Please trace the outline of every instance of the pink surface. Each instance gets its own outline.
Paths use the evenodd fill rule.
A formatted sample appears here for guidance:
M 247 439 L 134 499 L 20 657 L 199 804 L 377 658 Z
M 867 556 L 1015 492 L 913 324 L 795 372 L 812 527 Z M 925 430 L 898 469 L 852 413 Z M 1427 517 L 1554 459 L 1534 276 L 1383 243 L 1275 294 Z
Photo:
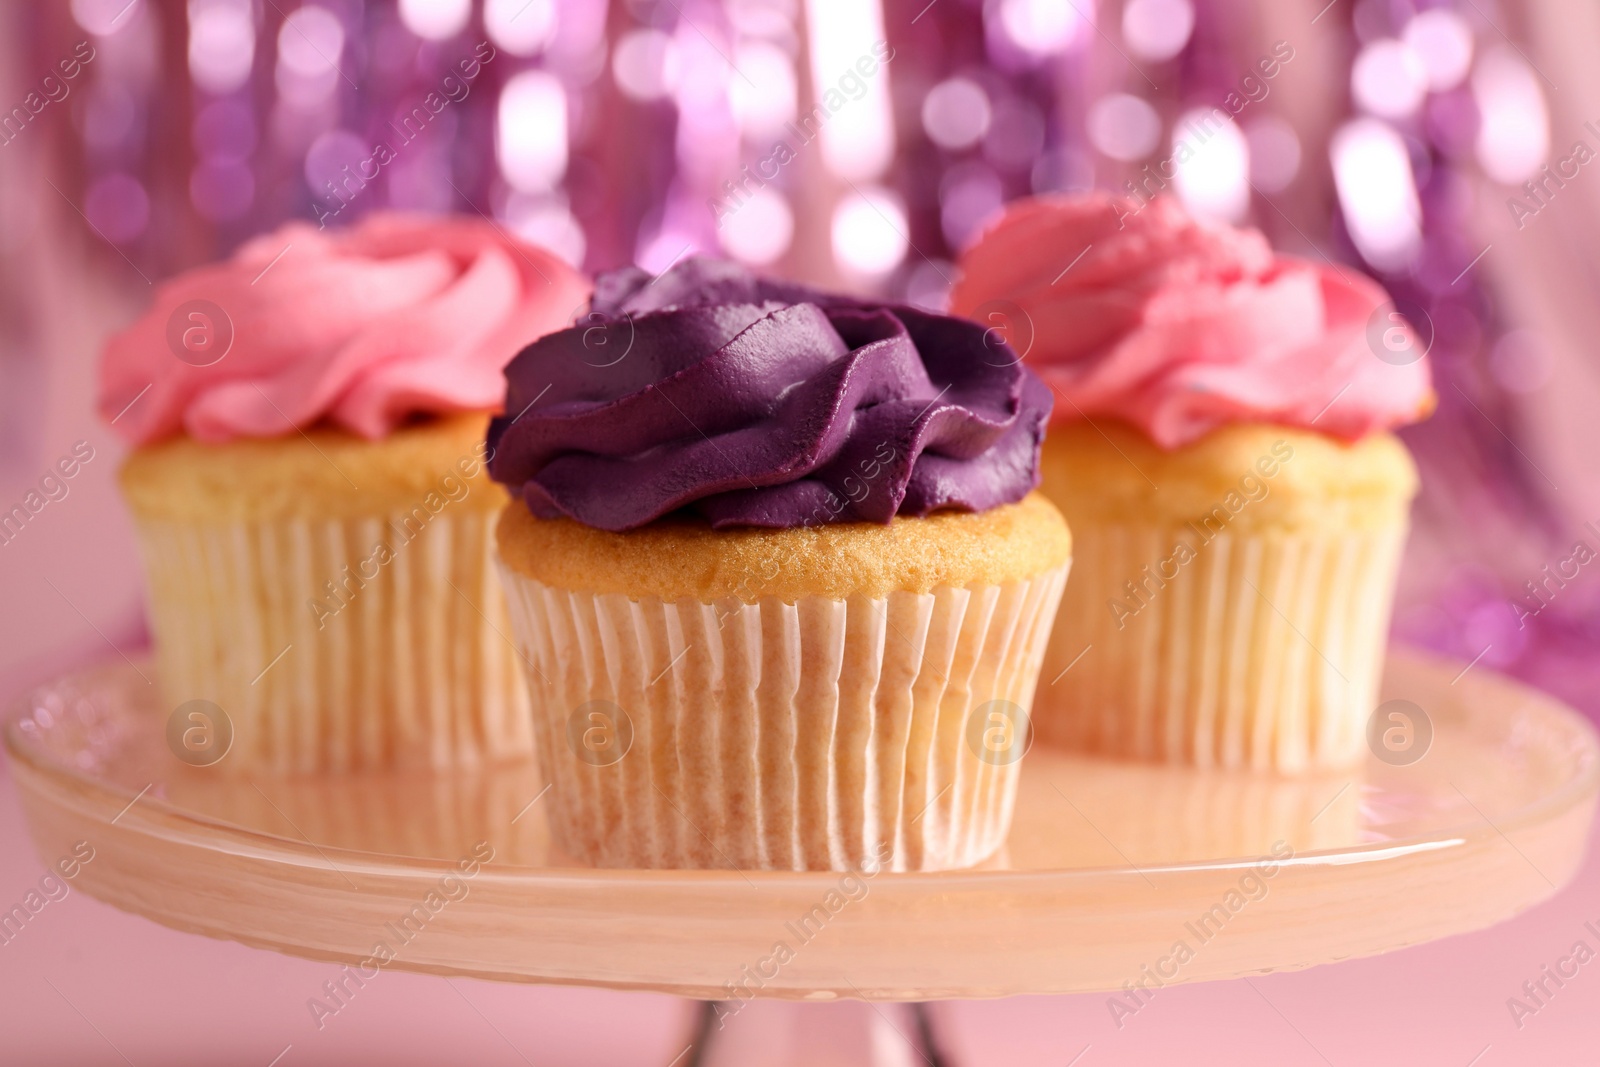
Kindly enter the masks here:
M 1188 444 L 1220 426 L 1241 421 L 1283 423 L 1349 439 L 1416 421 L 1434 408 L 1431 378 L 1422 346 L 1393 312 L 1383 288 L 1357 270 L 1275 254 L 1259 231 L 1194 220 L 1171 197 L 1147 203 L 1101 194 L 1029 198 L 1014 202 L 961 259 L 962 276 L 952 294 L 952 311 L 992 325 L 1057 392 L 1056 420 L 1112 416 L 1129 422 L 1166 449 Z
M 670 1064 L 686 1045 L 688 1006 L 663 996 L 513 985 L 385 972 L 319 1028 L 306 1003 L 339 968 L 169 930 L 105 906 L 68 885 L 68 894 L 47 904 L 0 951 L 0 996 L 5 1022 L 0 1064 L 244 1063 L 333 1064 L 360 1062 L 400 1064 Z M 1381 957 L 1251 980 L 1169 987 L 1118 1029 L 1102 995 L 945 1004 L 935 1022 L 959 1065 L 1197 1063 L 1282 1065 L 1336 1063 L 1450 1065 L 1591 1062 L 1600 1013 L 1600 965 L 1584 966 L 1518 1027 L 1506 1002 L 1582 941 L 1600 950 L 1600 938 L 1583 924 L 1600 925 L 1600 856 L 1592 852 L 1577 882 L 1551 901 L 1495 929 Z M 7 771 L 0 791 L 0 910 L 7 910 L 39 886 L 46 867 L 35 857 Z M 1506 863 L 1524 863 L 1508 845 Z
M 245 243 L 231 259 L 182 273 L 160 285 L 146 314 L 108 341 L 100 376 L 99 413 L 128 441 L 142 445 L 183 432 L 202 441 L 219 442 L 242 437 L 276 437 L 324 420 L 370 439 L 384 436 L 409 415 L 500 409 L 505 391 L 502 368 L 528 341 L 566 325 L 587 297 L 588 283 L 555 256 L 531 244 L 511 239 L 486 220 L 378 213 L 347 229 L 325 232 L 298 221 Z

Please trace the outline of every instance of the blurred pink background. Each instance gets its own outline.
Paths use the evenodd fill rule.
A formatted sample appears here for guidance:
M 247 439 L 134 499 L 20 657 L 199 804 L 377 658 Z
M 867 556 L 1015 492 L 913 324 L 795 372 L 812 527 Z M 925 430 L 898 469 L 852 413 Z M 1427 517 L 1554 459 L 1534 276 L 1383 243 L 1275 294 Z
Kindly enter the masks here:
M 1593 461 L 1600 366 L 1593 353 L 1600 180 L 1575 161 L 1577 143 L 1600 149 L 1599 7 L 1569 2 L 1354 0 L 815 0 L 519 1 L 78 0 L 0 7 L 0 510 L 8 509 L 81 440 L 95 457 L 0 553 L 0 696 L 146 642 L 138 562 L 113 479 L 122 449 L 92 411 L 98 345 L 148 302 L 151 284 L 285 220 L 339 208 L 325 185 L 396 109 L 436 84 L 455 56 L 487 38 L 499 54 L 447 118 L 339 218 L 386 206 L 485 213 L 593 271 L 632 261 L 657 269 L 689 247 L 736 256 L 777 272 L 941 306 L 958 249 L 1004 200 L 1031 192 L 1124 186 L 1180 137 L 1188 110 L 1244 93 L 1238 124 L 1178 189 L 1192 208 L 1261 226 L 1281 248 L 1359 264 L 1431 324 L 1440 412 L 1407 435 L 1425 474 L 1396 617 L 1396 637 L 1516 674 L 1600 714 L 1600 585 L 1585 571 L 1533 617 L 1526 587 L 1600 522 L 1600 473 Z M 74 893 L 0 951 L 1 1063 L 253 1063 L 347 1063 L 669 1063 L 682 1046 L 685 1007 L 667 998 L 391 975 L 318 1034 L 303 1003 L 333 968 L 166 931 Z M 1310 972 L 1168 990 L 1119 1033 L 1098 996 L 951 1005 L 939 1018 L 963 1063 L 1102 1063 L 1563 1063 L 1594 1059 L 1600 980 L 1584 971 L 1519 1030 L 1504 1003 L 1600 918 L 1600 862 L 1591 857 L 1579 882 L 1533 913 L 1484 934 Z M 728 187 L 861 51 L 881 36 L 897 51 L 839 128 L 718 224 Z M 0 785 L 0 901 L 16 900 L 41 875 L 8 782 Z M 10 115 L 82 41 L 95 52 L 61 97 L 5 127 Z M 1241 80 L 1281 40 L 1295 55 L 1269 83 Z

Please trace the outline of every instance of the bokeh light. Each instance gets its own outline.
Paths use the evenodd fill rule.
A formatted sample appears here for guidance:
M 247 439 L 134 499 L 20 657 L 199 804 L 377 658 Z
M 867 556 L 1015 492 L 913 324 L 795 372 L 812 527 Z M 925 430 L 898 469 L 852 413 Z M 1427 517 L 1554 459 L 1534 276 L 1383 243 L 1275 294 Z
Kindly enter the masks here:
M 202 0 L 191 4 L 189 31 L 188 60 L 190 75 L 197 87 L 215 94 L 228 93 L 242 86 L 250 77 L 256 41 L 255 27 L 249 3 L 226 0 Z
M 1256 117 L 1245 124 L 1245 135 L 1249 153 L 1249 173 L 1251 182 L 1264 193 L 1276 193 L 1289 187 L 1299 173 L 1302 156 L 1300 138 L 1291 124 L 1275 116 Z
M 326 8 L 311 3 L 289 12 L 278 33 L 278 62 L 290 73 L 308 79 L 316 79 L 335 73 L 345 42 L 344 29 L 337 17 Z
M 839 203 L 833 214 L 831 233 L 834 257 L 842 269 L 857 276 L 882 276 L 897 267 L 905 257 L 908 247 L 908 222 L 903 204 L 893 193 L 879 187 L 871 187 L 848 196 Z
M 144 0 L 71 0 L 70 9 L 73 19 L 82 29 L 91 34 L 102 37 L 121 32 L 146 13 Z
M 505 210 L 508 229 L 523 239 L 548 249 L 573 266 L 581 266 L 587 247 L 587 241 L 582 227 L 562 197 L 513 193 L 508 199 Z
M 1123 38 L 1129 50 L 1144 59 L 1156 62 L 1168 60 L 1181 52 L 1191 36 L 1194 25 L 1194 9 L 1189 0 L 1130 0 L 1123 10 L 1122 27 Z
M 767 42 L 755 42 L 739 46 L 733 60 L 742 76 L 736 75 L 727 81 L 729 101 L 736 119 L 745 136 L 755 139 L 774 137 L 795 117 L 798 89 L 794 62 L 782 48 Z
M 1402 35 L 1404 42 L 1421 61 L 1430 89 L 1437 92 L 1452 89 L 1465 78 L 1471 65 L 1474 42 L 1471 28 L 1460 15 L 1446 8 L 1434 8 L 1415 15 L 1407 24 Z
M 722 218 L 719 236 L 723 248 L 731 257 L 755 266 L 765 266 L 777 260 L 788 250 L 794 231 L 794 215 L 786 199 L 778 192 L 769 187 L 756 190 L 733 210 Z
M 947 313 L 949 308 L 951 281 L 957 274 L 957 269 L 952 262 L 941 260 L 924 260 L 918 262 L 911 270 L 907 278 L 905 289 L 905 300 L 911 305 L 934 313 Z
M 1484 54 L 1472 76 L 1472 91 L 1480 116 L 1476 148 L 1478 162 L 1490 177 L 1505 184 L 1517 184 L 1532 176 L 1546 161 L 1549 150 L 1549 121 L 1545 100 L 1536 75 L 1520 57 L 1507 48 L 1495 48 Z
M 1175 184 L 1178 195 L 1188 209 L 1198 217 L 1230 222 L 1241 222 L 1248 212 L 1250 200 L 1249 173 L 1249 147 L 1239 126 L 1216 108 L 1204 108 L 1186 113 L 1175 126 L 1173 157 L 1176 168 Z
M 635 260 L 637 265 L 652 275 L 659 275 L 681 260 L 700 251 L 701 245 L 692 234 L 672 228 L 663 228 L 653 236 L 641 241 Z
M 343 129 L 333 129 L 318 136 L 312 143 L 306 154 L 303 168 L 304 178 L 313 195 L 327 201 L 332 195 L 327 189 L 330 185 L 342 196 L 352 196 L 361 189 L 367 179 L 361 173 L 361 164 L 370 155 L 370 146 L 354 133 Z M 376 173 L 369 163 L 368 175 Z
M 1161 120 L 1154 108 L 1142 98 L 1128 93 L 1114 93 L 1097 100 L 1090 106 L 1086 121 L 1090 142 L 1101 152 L 1116 161 L 1133 161 L 1146 157 L 1158 144 L 1161 133 Z
M 941 203 L 941 228 L 947 244 L 953 249 L 962 249 L 975 238 L 982 227 L 998 215 L 1004 204 L 1003 186 L 998 176 L 986 166 L 979 162 L 950 170 L 942 184 Z
M 471 15 L 472 7 L 471 0 L 399 0 L 398 8 L 400 17 L 405 26 L 419 37 L 429 40 L 443 40 L 453 37 L 464 29 Z
M 1422 60 L 1408 44 L 1393 38 L 1384 38 L 1366 45 L 1358 54 L 1351 73 L 1352 94 L 1359 105 L 1373 114 L 1390 118 L 1400 118 L 1414 114 L 1426 96 L 1428 74 Z
M 930 139 L 942 147 L 954 151 L 965 149 L 982 139 L 989 129 L 992 117 L 988 96 L 980 85 L 968 78 L 958 77 L 946 80 L 933 87 L 924 99 L 921 115 L 923 126 Z
M 999 0 L 1000 23 L 1009 40 L 1025 52 L 1041 57 L 1058 54 L 1072 44 L 1084 28 L 1084 17 L 1077 4 L 1089 4 L 1087 0 L 1017 0 Z
M 679 159 L 689 166 L 702 159 L 717 158 L 730 147 L 728 142 L 733 120 L 729 87 L 734 75 L 725 51 L 699 34 L 679 34 L 676 42 L 678 73 L 673 94 L 679 109 Z
M 619 88 L 625 95 L 642 102 L 654 101 L 670 94 L 678 82 L 678 62 L 675 44 L 669 35 L 655 29 L 639 29 L 628 32 L 619 39 L 613 52 L 612 65 L 613 75 Z
M 501 172 L 508 184 L 519 191 L 536 192 L 551 188 L 565 173 L 568 155 L 566 96 L 562 83 L 556 76 L 541 70 L 529 70 L 516 74 L 503 87 L 498 108 L 496 130 L 496 157 Z
M 289 12 L 278 33 L 278 60 L 275 70 L 275 83 L 283 100 L 292 105 L 308 110 L 325 105 L 337 87 L 340 78 L 339 65 L 345 39 L 342 24 L 328 9 L 315 5 L 306 5 Z
M 528 56 L 537 54 L 548 46 L 556 33 L 558 22 L 558 12 L 554 0 L 485 0 L 483 12 L 485 30 L 492 44 L 515 56 Z
M 1409 155 L 1403 139 L 1391 126 L 1377 119 L 1363 118 L 1348 122 L 1335 133 L 1331 143 L 1331 155 L 1339 201 L 1350 236 L 1364 259 L 1379 270 L 1397 270 L 1412 261 L 1421 245 L 1421 213 Z
M 867 63 L 875 59 L 887 40 L 879 0 L 851 0 L 847 4 L 823 0 L 806 0 L 812 82 L 820 104 L 831 112 L 822 126 L 820 136 L 824 161 L 834 174 L 856 182 L 872 180 L 883 174 L 895 157 L 896 141 L 889 91 L 890 63 Z M 875 73 L 863 74 L 863 64 Z

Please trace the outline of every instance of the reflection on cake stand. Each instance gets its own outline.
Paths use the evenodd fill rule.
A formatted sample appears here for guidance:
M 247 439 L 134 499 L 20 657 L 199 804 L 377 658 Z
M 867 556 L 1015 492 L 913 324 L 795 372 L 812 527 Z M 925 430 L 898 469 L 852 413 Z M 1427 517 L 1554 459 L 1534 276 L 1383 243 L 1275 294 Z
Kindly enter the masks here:
M 183 764 L 165 747 L 166 710 L 136 672 L 122 663 L 59 680 L 28 695 L 4 735 L 36 846 L 52 858 L 87 840 L 96 852 L 74 884 L 116 906 L 180 929 L 362 968 L 656 991 L 707 1000 L 695 1044 L 680 1063 L 940 1062 L 937 1020 L 905 1001 L 1134 989 L 1309 966 L 1396 949 L 1496 923 L 1547 897 L 1572 877 L 1581 859 L 1600 781 L 1600 749 L 1589 725 L 1555 700 L 1478 668 L 1451 685 L 1460 667 L 1400 653 L 1391 658 L 1383 696 L 1413 701 L 1432 719 L 1433 743 L 1422 760 L 1396 767 L 1375 759 L 1345 774 L 1288 779 L 1098 761 L 1037 748 L 1027 756 L 1011 834 L 1003 851 L 976 870 L 931 874 L 601 870 L 578 867 L 553 851 L 539 807 L 543 788 L 531 763 L 449 773 L 401 772 L 320 778 L 244 778 Z

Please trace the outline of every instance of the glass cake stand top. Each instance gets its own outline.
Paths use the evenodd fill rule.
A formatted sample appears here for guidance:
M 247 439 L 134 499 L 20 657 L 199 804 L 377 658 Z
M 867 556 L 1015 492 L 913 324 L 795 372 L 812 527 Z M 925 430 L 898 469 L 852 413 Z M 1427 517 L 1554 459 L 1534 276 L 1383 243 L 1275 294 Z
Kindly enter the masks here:
M 649 990 L 729 1003 L 747 1020 L 791 1018 L 768 999 L 906 1001 L 1135 988 L 1301 967 L 1385 951 L 1492 924 L 1551 894 L 1574 873 L 1586 839 L 1600 775 L 1594 730 L 1559 702 L 1479 668 L 1451 684 L 1460 667 L 1398 653 L 1390 662 L 1384 698 L 1406 698 L 1427 712 L 1434 735 L 1426 756 L 1402 767 L 1375 758 L 1346 774 L 1293 780 L 1102 762 L 1036 748 L 1026 759 L 1013 830 L 1003 851 L 977 870 L 930 874 L 599 870 L 575 866 L 552 849 L 540 810 L 541 782 L 531 763 L 440 773 L 402 772 L 318 778 L 247 778 L 183 764 L 166 745 L 167 709 L 131 667 L 120 663 L 60 680 L 27 696 L 4 736 L 38 849 L 52 858 L 87 840 L 96 851 L 76 885 L 116 906 L 177 928 L 352 966 Z M 839 1010 L 871 1032 L 893 1016 L 900 1031 L 927 1017 Z

